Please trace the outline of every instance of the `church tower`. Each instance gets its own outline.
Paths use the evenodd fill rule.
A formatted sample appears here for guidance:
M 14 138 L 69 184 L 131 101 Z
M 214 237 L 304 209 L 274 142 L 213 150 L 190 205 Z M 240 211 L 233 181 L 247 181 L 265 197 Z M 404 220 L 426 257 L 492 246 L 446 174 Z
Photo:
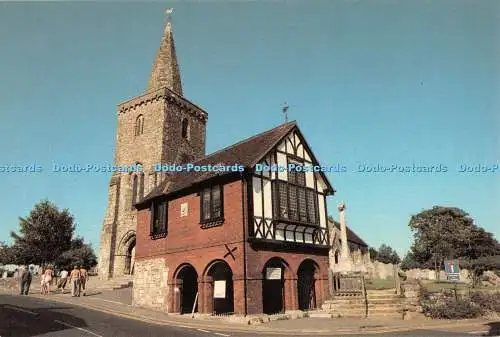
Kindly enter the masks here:
M 128 173 L 114 172 L 109 182 L 107 207 L 101 233 L 99 263 L 99 278 L 106 279 L 133 273 L 137 213 L 134 204 L 151 191 L 160 181 L 162 176 L 154 170 L 154 164 L 180 164 L 195 161 L 205 156 L 205 146 L 206 124 L 208 116 L 206 112 L 183 97 L 181 78 L 175 48 L 171 22 L 167 21 L 145 93 L 118 105 L 117 115 L 118 119 L 114 165 L 119 166 L 139 164 L 142 170 Z M 169 15 L 172 10 L 166 10 Z

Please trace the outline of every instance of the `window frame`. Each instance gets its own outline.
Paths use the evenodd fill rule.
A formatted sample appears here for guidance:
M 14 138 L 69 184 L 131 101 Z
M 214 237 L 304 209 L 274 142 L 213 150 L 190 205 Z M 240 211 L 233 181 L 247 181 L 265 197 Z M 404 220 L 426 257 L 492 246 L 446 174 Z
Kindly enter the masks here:
M 273 195 L 273 203 L 277 212 L 272 217 L 278 221 L 312 225 L 316 226 L 320 226 L 318 196 L 318 192 L 313 188 L 307 186 L 306 179 L 306 174 L 304 171 L 300 172 L 294 172 L 291 174 L 288 170 L 287 181 L 278 179 L 272 181 Z M 287 164 L 293 163 L 297 165 L 305 165 L 303 160 L 294 156 L 287 155 Z M 286 216 L 282 216 L 281 197 L 286 194 Z M 301 203 L 306 206 L 301 215 L 300 208 Z M 312 211 L 310 208 L 312 199 Z
M 134 135 L 137 137 L 138 136 L 142 135 L 144 132 L 144 116 L 145 115 L 142 114 L 138 115 L 135 121 Z
M 206 186 L 202 188 L 199 194 L 200 196 L 200 224 L 204 227 L 211 227 L 214 225 L 221 224 L 224 220 L 224 190 L 222 184 L 213 184 L 215 185 Z M 219 200 L 220 214 L 217 216 L 213 216 L 214 210 L 214 192 L 218 189 L 219 191 Z M 205 212 L 204 201 L 205 195 L 209 192 L 209 203 L 210 215 L 207 217 L 205 217 L 206 213 Z
M 166 237 L 168 233 L 168 200 L 162 200 L 160 201 L 155 201 L 151 204 L 150 209 L 151 214 L 150 231 L 150 238 L 155 239 Z M 159 219 L 157 217 L 159 205 L 163 205 L 164 209 L 163 210 L 163 218 L 164 222 L 162 227 L 161 225 L 160 228 L 155 228 L 155 225 Z

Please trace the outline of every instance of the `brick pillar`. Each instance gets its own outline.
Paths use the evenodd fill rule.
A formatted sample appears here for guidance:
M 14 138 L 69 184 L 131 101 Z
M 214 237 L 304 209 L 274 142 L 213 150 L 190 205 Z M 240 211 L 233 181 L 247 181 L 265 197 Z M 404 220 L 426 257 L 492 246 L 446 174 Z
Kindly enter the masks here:
M 168 283 L 169 289 L 170 287 L 169 292 L 173 295 L 168 299 L 169 303 L 169 309 L 171 313 L 180 313 L 181 301 L 182 280 L 176 279 L 171 281 Z
M 294 310 L 298 310 L 298 297 L 297 278 L 293 277 L 285 280 L 284 288 L 285 294 L 285 311 Z
M 247 280 L 247 312 L 249 315 L 256 314 L 261 314 L 263 311 L 262 287 L 262 278 L 252 278 Z
M 204 276 L 199 283 L 198 287 L 199 291 L 199 304 L 198 308 L 200 313 L 212 313 L 213 291 L 213 278 L 210 276 Z
M 240 314 L 244 314 L 245 312 L 245 299 L 244 282 L 244 278 L 240 275 L 233 275 L 233 293 L 234 299 L 233 297 L 234 312 Z

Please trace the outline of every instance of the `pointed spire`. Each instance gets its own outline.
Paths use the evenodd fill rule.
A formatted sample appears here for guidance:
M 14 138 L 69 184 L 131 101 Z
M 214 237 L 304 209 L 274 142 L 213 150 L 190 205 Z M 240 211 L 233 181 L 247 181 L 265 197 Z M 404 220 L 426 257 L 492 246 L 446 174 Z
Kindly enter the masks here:
M 171 21 L 171 17 L 172 9 L 170 8 L 166 10 L 166 12 L 168 17 L 163 36 L 153 67 L 148 85 L 148 91 L 166 87 L 182 96 L 183 94 L 180 73 L 176 55 L 173 35 Z

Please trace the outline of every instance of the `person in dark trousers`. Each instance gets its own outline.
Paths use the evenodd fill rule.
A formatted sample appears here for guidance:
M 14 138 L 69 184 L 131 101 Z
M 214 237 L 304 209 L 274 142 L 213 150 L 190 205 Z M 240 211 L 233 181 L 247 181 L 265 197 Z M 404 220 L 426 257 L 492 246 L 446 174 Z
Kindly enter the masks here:
M 21 295 L 28 295 L 30 286 L 32 279 L 32 268 L 29 268 L 29 270 L 25 268 L 24 267 L 21 275 L 20 294 Z

